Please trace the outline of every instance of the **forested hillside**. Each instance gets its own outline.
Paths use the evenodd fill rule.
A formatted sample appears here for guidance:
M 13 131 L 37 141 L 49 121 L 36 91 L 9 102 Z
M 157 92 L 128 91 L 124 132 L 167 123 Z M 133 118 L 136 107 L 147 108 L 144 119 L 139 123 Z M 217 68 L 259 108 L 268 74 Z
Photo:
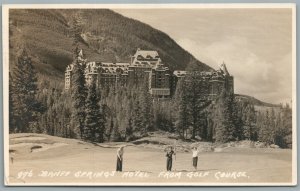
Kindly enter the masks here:
M 236 99 L 247 101 L 256 106 L 265 107 L 280 107 L 280 105 L 278 104 L 267 103 L 257 99 L 251 96 L 239 94 L 236 94 Z
M 56 77 L 61 78 L 67 65 L 71 63 L 73 50 L 74 50 L 72 37 L 74 34 L 74 23 L 78 23 L 80 35 L 80 48 L 84 48 L 85 56 L 88 60 L 93 60 L 111 62 L 130 62 L 130 55 L 134 54 L 137 48 L 156 50 L 158 51 L 163 61 L 171 70 L 178 69 L 189 69 L 210 70 L 211 68 L 205 64 L 197 60 L 190 54 L 184 50 L 173 40 L 168 35 L 145 24 L 135 20 L 127 18 L 110 10 L 99 9 L 79 10 L 62 9 L 58 10 L 40 10 L 28 9 L 26 10 L 10 10 L 10 16 L 9 20 L 10 26 L 9 30 L 10 34 L 10 66 L 16 62 L 16 53 L 21 49 L 25 47 L 28 53 L 32 58 L 34 64 L 38 72 L 52 78 Z

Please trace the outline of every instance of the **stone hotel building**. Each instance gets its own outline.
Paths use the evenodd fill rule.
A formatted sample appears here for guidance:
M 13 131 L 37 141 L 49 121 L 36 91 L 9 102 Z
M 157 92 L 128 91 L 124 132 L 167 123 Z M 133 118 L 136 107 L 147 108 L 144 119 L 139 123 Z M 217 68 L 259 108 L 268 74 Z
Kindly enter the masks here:
M 175 94 L 177 82 L 185 77 L 190 71 L 182 71 L 176 70 L 172 72 L 163 63 L 157 51 L 151 50 L 145 50 L 137 49 L 136 53 L 131 58 L 130 63 L 111 63 L 96 61 L 87 62 L 83 57 L 82 49 L 79 53 L 79 61 L 86 66 L 85 67 L 84 76 L 85 74 L 86 85 L 89 85 L 94 79 L 99 87 L 106 87 L 118 84 L 124 86 L 131 84 L 138 84 L 145 79 L 148 79 L 149 87 L 149 92 L 153 97 L 160 98 L 168 98 Z M 230 92 L 234 92 L 233 76 L 230 75 L 224 62 L 219 69 L 215 71 L 214 70 L 206 72 L 196 72 L 196 74 L 201 76 L 204 81 L 208 83 L 207 94 L 207 98 L 211 99 L 220 94 L 223 89 Z M 67 66 L 65 73 L 65 89 L 67 90 L 71 88 L 71 83 L 73 64 Z

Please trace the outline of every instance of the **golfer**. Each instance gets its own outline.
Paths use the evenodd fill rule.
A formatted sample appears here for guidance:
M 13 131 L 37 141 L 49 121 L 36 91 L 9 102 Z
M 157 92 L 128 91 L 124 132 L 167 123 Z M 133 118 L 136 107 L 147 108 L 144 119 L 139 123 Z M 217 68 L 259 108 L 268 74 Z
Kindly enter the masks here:
M 117 151 L 117 162 L 116 171 L 117 171 L 121 172 L 122 170 L 123 157 L 124 151 L 124 146 L 121 146 Z
M 196 147 L 193 147 L 192 150 L 192 162 L 193 166 L 195 169 L 196 170 L 197 170 L 198 156 L 199 151 L 198 150 Z
M 170 147 L 170 148 L 166 155 L 167 159 L 167 171 L 171 171 L 172 169 L 172 156 L 177 154 L 175 153 L 173 147 Z

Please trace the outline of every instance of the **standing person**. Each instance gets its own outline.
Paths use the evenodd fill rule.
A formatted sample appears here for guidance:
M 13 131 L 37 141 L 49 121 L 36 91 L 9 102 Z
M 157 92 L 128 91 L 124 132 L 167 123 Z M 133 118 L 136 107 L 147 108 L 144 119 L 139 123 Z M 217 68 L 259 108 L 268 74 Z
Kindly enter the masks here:
M 124 150 L 124 146 L 121 146 L 117 151 L 117 162 L 116 171 L 120 171 L 121 173 L 122 169 L 123 158 Z
M 170 149 L 167 153 L 166 155 L 167 159 L 167 171 L 171 171 L 172 167 L 172 156 L 177 154 L 175 153 L 173 147 L 170 147 Z
M 192 150 L 192 162 L 193 166 L 195 169 L 196 170 L 197 170 L 198 156 L 199 151 L 198 150 L 196 147 L 193 147 Z

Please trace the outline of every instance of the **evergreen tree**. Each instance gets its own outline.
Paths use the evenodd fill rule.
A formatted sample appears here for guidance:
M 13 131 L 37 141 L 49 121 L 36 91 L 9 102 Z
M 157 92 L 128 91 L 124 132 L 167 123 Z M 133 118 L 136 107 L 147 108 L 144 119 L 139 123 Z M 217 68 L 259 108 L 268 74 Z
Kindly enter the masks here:
M 269 129 L 268 127 L 269 133 L 269 137 L 271 138 L 269 138 L 271 143 L 275 143 L 276 126 L 276 119 L 275 112 L 274 108 L 271 108 L 269 122 Z
M 140 109 L 141 121 L 141 125 L 140 129 L 143 136 L 144 135 L 151 130 L 153 130 L 153 123 L 152 102 L 152 98 L 149 92 L 148 80 L 146 79 L 144 79 L 144 81 L 141 85 L 141 91 L 139 96 L 140 102 Z
M 70 129 L 71 107 L 71 101 L 70 97 L 69 92 L 62 92 L 56 89 L 52 89 L 52 91 L 40 91 L 40 95 L 39 98 L 47 108 L 46 112 L 45 112 L 40 116 L 38 121 L 39 125 L 37 129 L 36 128 L 36 132 L 44 133 L 52 135 L 57 136 L 72 138 L 76 138 L 75 133 L 71 127 Z
M 179 134 L 181 138 L 187 138 L 187 131 L 190 125 L 190 117 L 189 113 L 190 113 L 188 106 L 188 93 L 186 87 L 186 81 L 183 79 L 181 79 L 177 84 L 177 86 L 175 94 L 174 107 L 177 109 L 174 111 L 177 111 L 176 122 L 176 130 Z
M 99 122 L 99 126 L 97 126 L 95 133 L 95 139 L 96 141 L 101 143 L 104 142 L 105 127 L 106 127 L 105 125 L 107 121 L 106 118 L 107 120 L 105 112 L 106 111 L 105 106 L 104 104 L 101 104 L 101 101 L 98 101 L 99 106 L 100 108 L 98 113 L 96 114 L 98 114 Z M 101 100 L 101 94 L 99 94 L 100 89 L 99 91 L 97 91 L 98 100 Z
M 271 144 L 275 144 L 281 147 L 282 148 L 291 148 L 292 146 L 292 111 L 288 106 L 284 107 L 278 108 L 276 110 L 272 108 L 263 112 L 259 112 L 257 115 L 256 126 L 258 133 L 258 140 L 262 142 L 264 142 L 269 145 Z
M 120 141 L 120 137 L 121 137 L 119 129 L 119 126 L 116 120 L 114 123 L 113 121 L 113 130 L 111 136 L 111 141 Z
M 113 117 L 111 117 L 109 127 L 106 129 L 108 130 L 107 135 L 108 141 L 111 141 L 113 131 L 114 127 Z
M 86 90 L 85 85 L 84 68 L 85 64 L 82 53 L 81 51 L 78 51 L 78 47 L 75 52 L 77 56 L 76 57 L 74 64 L 73 62 L 73 67 L 71 81 L 71 88 L 72 106 L 72 110 L 71 125 L 77 133 L 75 134 L 79 134 L 81 139 L 83 138 L 83 130 L 85 119 L 85 106 Z
M 243 127 L 244 123 L 244 116 L 245 104 L 247 104 L 243 101 L 238 100 L 234 100 L 234 106 L 233 104 L 234 111 L 233 109 L 234 122 L 236 129 L 236 137 L 240 140 L 244 139 L 244 131 Z
M 256 120 L 254 106 L 248 103 L 247 104 L 242 112 L 243 118 L 243 135 L 244 139 L 251 140 L 256 140 L 256 135 L 255 126 Z
M 125 139 L 126 141 L 130 141 L 132 139 L 133 133 L 133 127 L 132 122 L 133 124 L 132 115 L 132 110 L 131 112 L 132 106 L 130 99 L 126 105 L 126 111 L 125 115 L 126 115 L 124 120 L 125 120 L 126 125 L 125 130 Z
M 96 141 L 96 132 L 99 133 L 101 132 L 97 132 L 101 125 L 100 116 L 101 118 L 100 108 L 98 104 L 99 101 L 98 98 L 96 91 L 96 85 L 95 81 L 91 83 L 88 88 L 88 94 L 86 100 L 86 104 L 85 108 L 86 112 L 85 120 L 85 124 L 83 132 L 84 136 L 83 136 L 85 140 L 94 141 Z
M 143 130 L 144 126 L 143 125 L 143 121 L 141 111 L 142 110 L 140 102 L 138 95 L 135 95 L 136 99 L 131 100 L 133 101 L 132 117 L 132 122 L 133 136 L 136 137 L 141 137 L 143 134 Z
M 262 141 L 263 133 L 265 133 L 261 130 L 264 128 L 264 123 L 265 117 L 263 112 L 262 111 L 258 111 L 256 118 L 256 126 L 258 130 L 258 140 L 261 141 Z
M 15 131 L 15 118 L 13 108 L 14 110 L 13 94 L 12 80 L 11 73 L 9 73 L 9 133 L 14 133 Z
M 276 120 L 275 139 L 274 141 L 276 145 L 280 146 L 282 148 L 292 148 L 292 110 L 289 106 L 288 103 L 285 107 L 281 107 L 280 110 L 277 115 Z
M 283 133 L 282 134 L 284 141 L 283 147 L 288 148 L 292 148 L 293 139 L 292 134 L 293 136 L 293 126 L 292 117 L 293 117 L 292 113 L 292 109 L 287 103 L 285 108 L 283 108 L 282 115 L 282 119 L 281 119 L 283 126 L 282 124 L 282 129 Z
M 85 117 L 85 125 L 83 131 L 83 138 L 86 140 L 97 142 L 103 142 L 104 140 L 105 124 L 106 122 L 103 110 L 104 106 L 100 107 L 100 94 L 99 90 L 97 91 L 95 78 L 93 79 L 91 84 L 89 85 L 88 90 L 88 94 L 86 99 L 85 112 L 86 116 Z
M 12 123 L 14 120 L 15 126 L 14 131 L 19 132 L 30 132 L 30 127 L 32 126 L 32 122 L 35 122 L 40 111 L 40 105 L 36 98 L 37 88 L 37 77 L 36 72 L 32 64 L 31 58 L 28 55 L 24 49 L 21 54 L 18 58 L 18 61 L 13 69 L 11 89 L 10 93 L 11 97 L 11 101 L 13 108 L 9 109 L 13 111 L 13 119 L 11 119 Z
M 166 100 L 161 102 L 159 101 L 153 103 L 154 119 L 153 118 L 155 125 L 156 128 L 161 130 L 170 132 L 174 132 L 173 122 L 174 120 L 172 116 L 173 110 L 171 107 L 172 107 L 172 101 L 170 100 Z
M 188 74 L 185 80 L 186 88 L 186 93 L 188 97 L 187 99 L 188 103 L 187 103 L 189 108 L 191 120 L 192 132 L 192 138 L 195 138 L 196 132 L 200 130 L 199 127 L 200 127 L 201 115 L 201 111 L 203 102 L 202 85 L 202 81 L 201 76 L 196 73 L 198 72 L 193 72 L 189 74 Z
M 206 134 L 207 132 L 206 137 L 207 141 L 214 141 L 215 139 L 215 133 L 214 129 L 215 130 L 214 126 L 216 121 L 214 116 L 216 113 L 216 111 L 215 113 L 213 109 L 215 106 L 215 104 L 213 103 L 211 104 L 207 107 L 206 116 Z
M 273 139 L 272 134 L 273 136 L 272 129 L 270 123 L 270 113 L 267 109 L 264 114 L 262 114 L 261 118 L 258 122 L 262 124 L 259 124 L 259 141 L 264 142 L 268 144 L 272 144 L 273 143 Z
M 228 95 L 226 91 L 223 90 L 217 101 L 218 103 L 217 109 L 218 117 L 218 124 L 214 127 L 216 128 L 215 139 L 216 142 L 226 142 L 233 141 L 237 138 L 235 137 L 236 131 L 235 133 L 236 128 L 235 127 L 232 112 L 233 114 L 233 104 L 234 96 L 231 94 Z
M 185 136 L 187 139 L 188 130 L 191 130 L 191 138 L 195 138 L 196 134 L 197 135 L 204 139 L 207 139 L 207 121 L 206 114 L 207 116 L 206 108 L 210 105 L 211 101 L 208 100 L 206 96 L 207 96 L 209 87 L 208 83 L 204 80 L 199 72 L 191 72 L 186 75 L 183 79 L 178 82 L 175 94 L 175 107 L 179 108 L 177 116 L 177 127 L 182 129 L 183 128 L 185 132 Z
M 282 121 L 282 113 L 280 112 L 278 112 L 275 120 L 275 129 L 274 144 L 278 145 L 279 146 L 284 148 L 286 146 L 285 143 L 283 136 L 284 132 L 282 126 L 283 126 Z

